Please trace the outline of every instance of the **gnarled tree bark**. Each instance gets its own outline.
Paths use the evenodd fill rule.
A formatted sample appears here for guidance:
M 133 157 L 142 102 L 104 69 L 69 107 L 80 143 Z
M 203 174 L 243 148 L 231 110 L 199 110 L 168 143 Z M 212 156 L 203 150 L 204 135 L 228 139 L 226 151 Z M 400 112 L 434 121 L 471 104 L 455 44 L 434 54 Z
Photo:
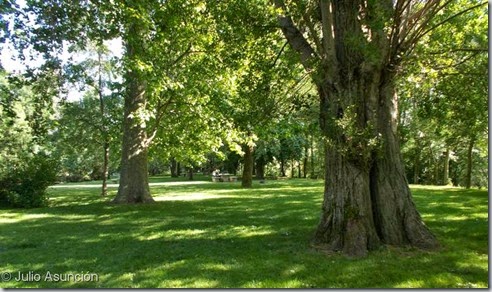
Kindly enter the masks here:
M 331 250 L 340 251 L 349 256 L 361 257 L 382 244 L 402 246 L 407 245 L 428 249 L 437 247 L 439 243 L 423 222 L 413 202 L 404 171 L 397 134 L 397 99 L 393 83 L 403 50 L 412 48 L 407 36 L 416 41 L 425 22 L 413 21 L 410 28 L 402 29 L 404 10 L 411 9 L 411 5 L 394 4 L 390 1 L 363 2 L 352 0 L 336 1 L 320 0 L 316 11 L 320 13 L 304 21 L 317 21 L 322 28 L 322 37 L 313 37 L 310 44 L 289 15 L 278 16 L 282 31 L 294 50 L 300 53 L 300 61 L 307 70 L 312 73 L 312 80 L 317 85 L 320 101 L 320 123 L 326 143 L 325 152 L 325 187 L 321 218 L 314 237 L 315 243 Z M 436 13 L 436 1 L 431 1 L 426 11 Z M 282 0 L 274 0 L 275 5 L 286 12 L 286 8 Z M 392 19 L 395 23 L 385 28 L 380 25 Z M 306 27 L 311 35 L 317 32 L 308 29 L 314 27 L 312 23 Z M 432 15 L 425 15 L 420 19 L 427 20 Z M 417 14 L 407 13 L 408 17 Z M 390 15 L 399 15 L 395 19 Z M 316 45 L 314 50 L 311 43 Z

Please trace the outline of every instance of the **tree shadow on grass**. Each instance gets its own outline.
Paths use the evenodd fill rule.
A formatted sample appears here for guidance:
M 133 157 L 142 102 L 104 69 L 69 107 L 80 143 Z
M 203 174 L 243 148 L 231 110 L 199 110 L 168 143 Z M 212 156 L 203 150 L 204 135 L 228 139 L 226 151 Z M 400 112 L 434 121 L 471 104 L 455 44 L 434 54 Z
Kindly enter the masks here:
M 383 248 L 370 254 L 367 258 L 355 261 L 336 254 L 326 255 L 310 248 L 309 243 L 314 228 L 319 218 L 320 194 L 318 189 L 298 189 L 273 185 L 268 187 L 234 193 L 232 197 L 187 201 L 167 201 L 144 205 L 110 205 L 103 199 L 86 200 L 87 205 L 60 204 L 55 207 L 29 210 L 20 214 L 15 210 L 1 214 L 7 221 L 0 236 L 0 254 L 4 268 L 10 272 L 49 271 L 57 273 L 76 272 L 91 272 L 99 275 L 99 282 L 69 283 L 65 282 L 7 283 L 6 287 L 109 287 L 113 288 L 134 287 L 287 287 L 350 288 L 433 287 L 459 287 L 472 283 L 488 283 L 487 268 L 482 265 L 487 259 L 487 242 L 480 239 L 487 234 L 487 221 L 469 222 L 472 218 L 459 221 L 448 227 L 448 221 L 439 219 L 440 214 L 455 214 L 460 208 L 437 209 L 428 205 L 424 211 L 431 227 L 448 246 L 441 251 L 430 253 L 412 250 Z M 473 234 L 467 233 L 465 227 L 471 224 L 479 226 Z M 224 185 L 216 190 L 230 188 Z M 200 188 L 187 191 L 204 191 Z M 167 187 L 156 191 L 168 191 Z M 80 193 L 81 198 L 88 193 Z M 463 238 L 466 233 L 470 238 Z M 464 199 L 463 204 L 470 203 Z

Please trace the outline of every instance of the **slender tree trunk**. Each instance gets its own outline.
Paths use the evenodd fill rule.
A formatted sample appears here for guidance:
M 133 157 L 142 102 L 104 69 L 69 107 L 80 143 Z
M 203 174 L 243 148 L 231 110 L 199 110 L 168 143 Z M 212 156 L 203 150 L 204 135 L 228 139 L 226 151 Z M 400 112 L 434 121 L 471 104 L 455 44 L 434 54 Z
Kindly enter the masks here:
M 115 203 L 140 203 L 155 202 L 151 196 L 148 181 L 148 143 L 145 122 L 141 117 L 141 113 L 146 111 L 146 98 L 145 83 L 142 76 L 138 70 L 131 64 L 132 68 L 128 68 L 125 77 L 127 85 L 127 91 L 125 95 L 124 108 L 123 136 L 120 181 L 118 192 L 113 201 Z M 126 42 L 127 49 L 126 53 L 129 60 L 136 60 L 143 50 L 143 43 L 139 41 L 139 37 L 144 34 L 138 19 L 133 19 L 128 31 Z
M 310 163 L 311 171 L 311 178 L 315 178 L 315 164 L 314 147 L 314 138 L 315 137 L 311 136 L 311 156 L 310 154 L 311 160 L 311 165 Z
M 181 166 L 180 162 L 177 162 L 176 169 L 176 173 L 177 177 L 180 177 L 181 175 Z
M 419 180 L 420 174 L 420 162 L 421 158 L 420 154 L 421 148 L 420 143 L 420 139 L 416 134 L 415 138 L 417 151 L 416 156 L 414 163 L 414 184 L 419 184 L 420 182 L 420 178 Z
M 302 169 L 303 174 L 303 178 L 307 178 L 308 168 L 308 149 L 309 151 L 307 144 L 304 149 L 305 151 L 304 150 L 303 167 L 303 171 Z
M 417 157 L 414 163 L 414 176 L 413 180 L 414 182 L 412 183 L 416 184 L 419 184 L 419 170 L 420 172 L 419 165 L 419 157 Z
M 110 151 L 109 146 L 109 142 L 104 142 L 103 149 L 104 147 L 104 155 L 103 166 L 103 170 L 102 187 L 101 196 L 106 196 L 107 194 L 107 182 L 109 175 L 109 157 Z
M 444 185 L 448 185 L 449 183 L 449 166 L 450 156 L 450 152 L 449 148 L 446 148 L 445 154 L 444 157 L 444 165 L 443 176 L 443 180 L 442 184 Z
M 431 152 L 431 156 L 433 161 L 432 166 L 433 164 L 433 177 L 432 181 L 434 185 L 438 185 L 440 184 L 439 173 L 439 154 L 434 154 L 434 152 L 432 148 L 432 145 L 430 145 Z
M 110 152 L 109 133 L 106 116 L 104 97 L 102 90 L 103 90 L 102 69 L 102 56 L 101 52 L 98 52 L 99 71 L 98 73 L 99 77 L 98 84 L 98 92 L 99 100 L 100 112 L 102 119 L 101 132 L 102 130 L 102 136 L 104 140 L 103 145 L 103 176 L 101 192 L 101 196 L 107 196 L 107 182 L 109 175 L 109 156 Z
M 281 177 L 285 177 L 286 176 L 285 169 L 285 161 L 284 159 L 280 159 L 280 167 Z
M 192 180 L 194 179 L 193 174 L 193 167 L 189 167 L 188 170 L 188 180 Z
M 472 137 L 469 142 L 467 152 L 467 164 L 465 182 L 465 188 L 467 189 L 471 188 L 472 169 L 473 163 L 472 159 L 473 149 L 475 142 L 475 137 Z
M 291 178 L 294 178 L 295 170 L 294 160 L 291 160 Z
M 241 182 L 242 187 L 246 188 L 250 188 L 252 187 L 253 167 L 254 160 L 253 153 L 253 147 L 247 144 L 245 144 L 244 146 L 243 144 L 244 158 L 244 163 L 242 179 L 242 184 Z
M 256 178 L 262 180 L 265 178 L 265 174 L 264 176 L 265 170 L 265 161 L 263 157 L 264 156 L 262 156 L 257 159 L 255 164 L 256 172 Z
M 97 92 L 99 100 L 99 108 L 101 117 L 102 125 L 100 125 L 100 129 L 102 136 L 104 140 L 102 144 L 103 144 L 103 174 L 102 183 L 101 196 L 107 196 L 107 182 L 109 171 L 109 136 L 107 124 L 105 105 L 103 91 L 103 76 L 102 78 L 103 70 L 102 57 L 102 53 L 98 48 L 98 81 Z

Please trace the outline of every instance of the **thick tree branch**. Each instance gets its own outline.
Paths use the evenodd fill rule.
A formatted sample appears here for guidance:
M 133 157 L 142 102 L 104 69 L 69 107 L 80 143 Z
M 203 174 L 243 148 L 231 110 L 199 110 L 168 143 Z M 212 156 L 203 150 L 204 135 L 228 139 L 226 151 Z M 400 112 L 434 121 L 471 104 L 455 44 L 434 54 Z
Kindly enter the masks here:
M 279 15 L 278 20 L 280 27 L 284 35 L 293 49 L 300 54 L 301 62 L 306 70 L 311 71 L 313 68 L 314 59 L 316 55 L 314 50 L 294 23 L 290 16 L 283 15 Z M 273 0 L 276 7 L 286 12 L 285 6 L 282 0 Z
M 333 66 L 336 62 L 335 36 L 334 31 L 334 20 L 333 9 L 332 4 L 327 1 L 320 1 L 320 5 L 322 21 L 323 41 L 323 46 L 325 54 L 324 58 Z
M 313 7 L 312 8 L 302 15 L 303 23 L 305 23 L 306 28 L 309 35 L 316 47 L 317 52 L 322 52 L 322 42 L 320 38 L 319 33 L 314 25 L 311 17 L 313 14 L 317 14 L 314 9 L 317 9 Z M 316 5 L 318 10 L 320 5 Z M 321 19 L 313 19 L 318 21 Z M 299 25 L 302 26 L 301 22 Z M 319 18 L 321 17 L 320 15 Z

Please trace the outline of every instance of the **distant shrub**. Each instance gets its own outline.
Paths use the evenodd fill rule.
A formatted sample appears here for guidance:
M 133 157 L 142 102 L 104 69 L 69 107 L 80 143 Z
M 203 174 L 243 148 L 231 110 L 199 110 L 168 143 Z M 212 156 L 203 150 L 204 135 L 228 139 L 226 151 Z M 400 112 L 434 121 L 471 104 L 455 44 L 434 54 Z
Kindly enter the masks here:
M 28 208 L 40 207 L 46 205 L 48 198 L 46 189 L 56 181 L 57 169 L 57 163 L 43 154 L 38 154 L 27 161 L 24 165 L 11 170 L 10 172 L 0 177 L 0 204 L 11 207 Z

